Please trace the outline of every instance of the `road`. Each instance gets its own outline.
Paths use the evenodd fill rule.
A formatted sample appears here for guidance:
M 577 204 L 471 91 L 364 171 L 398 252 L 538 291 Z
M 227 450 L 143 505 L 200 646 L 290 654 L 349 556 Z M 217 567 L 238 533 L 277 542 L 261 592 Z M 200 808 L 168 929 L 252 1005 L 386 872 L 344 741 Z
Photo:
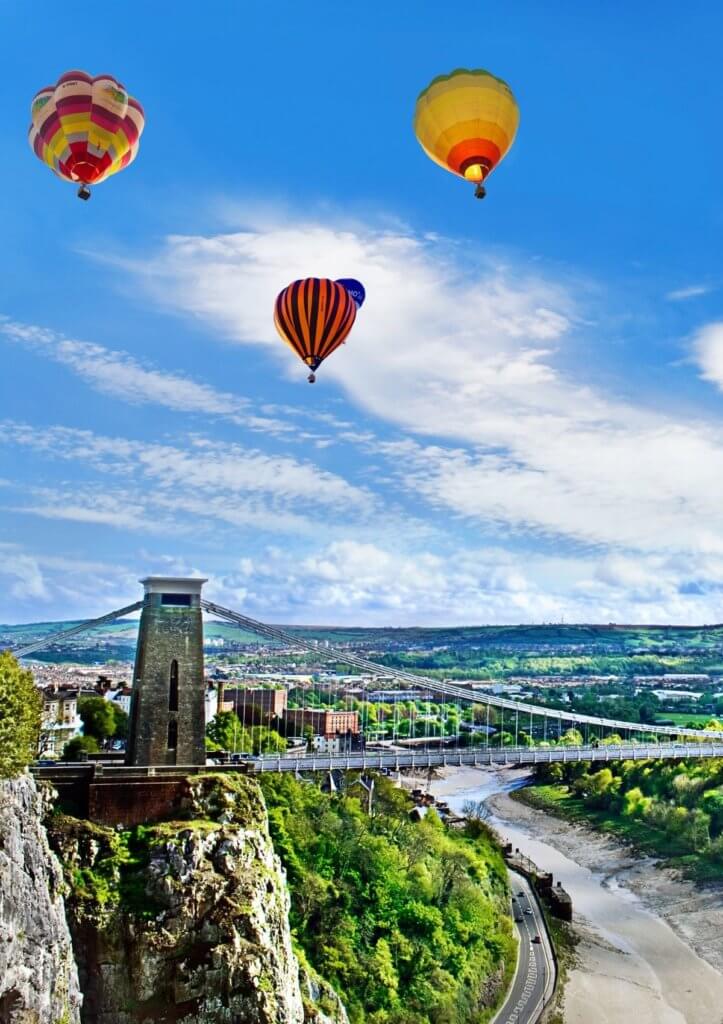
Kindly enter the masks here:
M 545 922 L 540 908 L 532 892 L 531 884 L 522 876 L 510 870 L 509 874 L 513 897 L 512 909 L 519 938 L 519 955 L 515 977 L 504 1003 L 493 1020 L 493 1024 L 536 1024 L 553 989 L 555 968 Z M 536 935 L 542 940 L 539 944 L 531 942 Z

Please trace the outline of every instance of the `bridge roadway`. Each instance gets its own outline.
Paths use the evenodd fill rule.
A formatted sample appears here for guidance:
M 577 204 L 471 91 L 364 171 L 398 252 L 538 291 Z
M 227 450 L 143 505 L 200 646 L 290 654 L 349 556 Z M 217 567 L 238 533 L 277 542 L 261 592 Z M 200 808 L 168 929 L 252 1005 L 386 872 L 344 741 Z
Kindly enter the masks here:
M 598 762 L 631 760 L 723 757 L 723 741 L 714 743 L 571 746 L 548 748 L 524 747 L 480 750 L 363 752 L 338 755 L 264 755 L 243 759 L 233 764 L 182 765 L 168 766 L 129 766 L 99 762 L 59 763 L 53 766 L 35 765 L 30 769 L 35 777 L 52 781 L 91 777 L 96 781 L 120 782 L 151 778 L 176 777 L 209 772 L 314 772 L 375 770 L 394 771 L 463 766 L 492 767 L 524 767 L 557 762 Z

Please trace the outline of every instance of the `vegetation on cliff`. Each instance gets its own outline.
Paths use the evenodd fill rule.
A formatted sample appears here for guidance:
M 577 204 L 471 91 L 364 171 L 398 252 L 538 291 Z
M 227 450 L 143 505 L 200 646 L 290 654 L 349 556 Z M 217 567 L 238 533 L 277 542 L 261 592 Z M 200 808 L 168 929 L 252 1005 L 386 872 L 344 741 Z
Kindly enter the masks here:
M 633 843 L 641 851 L 666 858 L 698 876 L 720 876 L 723 872 L 723 759 L 700 760 L 687 761 L 629 761 L 590 765 L 574 764 L 545 766 L 539 773 L 541 784 L 520 792 L 522 800 L 572 820 L 584 821 Z
M 354 1024 L 479 1024 L 497 998 L 505 974 L 515 963 L 515 950 L 508 913 L 506 872 L 500 853 L 485 829 L 475 828 L 476 835 L 447 830 L 433 812 L 417 824 L 409 821 L 410 799 L 383 778 L 377 779 L 372 817 L 358 797 L 361 787 L 348 782 L 346 793 L 331 795 L 288 775 L 263 775 L 262 782 L 274 844 L 287 870 L 292 905 L 291 922 L 295 939 L 315 969 L 337 989 Z
M 35 757 L 39 738 L 42 703 L 41 695 L 35 686 L 31 672 L 21 668 L 16 659 L 8 652 L 0 652 L 0 779 L 17 777 Z
M 65 902 L 84 999 L 81 1019 L 84 1024 L 150 1024 L 153 1020 L 181 1024 L 218 1024 L 219 1020 L 253 1024 L 345 1024 L 344 1013 L 323 1017 L 313 1013 L 316 994 L 333 1007 L 333 999 L 314 978 L 301 973 L 293 951 L 289 926 L 289 898 L 283 874 L 268 833 L 265 808 L 257 782 L 241 775 L 204 775 L 187 778 L 178 819 L 127 828 L 105 826 L 62 815 L 53 815 L 48 832 L 63 864 L 68 890 Z

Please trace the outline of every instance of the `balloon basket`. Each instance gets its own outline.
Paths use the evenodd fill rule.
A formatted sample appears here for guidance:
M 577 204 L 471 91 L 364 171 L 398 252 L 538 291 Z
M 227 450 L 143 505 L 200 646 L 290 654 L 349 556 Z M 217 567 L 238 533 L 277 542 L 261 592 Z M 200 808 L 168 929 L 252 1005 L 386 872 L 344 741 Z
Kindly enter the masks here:
M 79 187 L 77 193 L 77 197 L 83 200 L 86 201 L 91 197 L 91 191 L 89 186 L 84 184 Z

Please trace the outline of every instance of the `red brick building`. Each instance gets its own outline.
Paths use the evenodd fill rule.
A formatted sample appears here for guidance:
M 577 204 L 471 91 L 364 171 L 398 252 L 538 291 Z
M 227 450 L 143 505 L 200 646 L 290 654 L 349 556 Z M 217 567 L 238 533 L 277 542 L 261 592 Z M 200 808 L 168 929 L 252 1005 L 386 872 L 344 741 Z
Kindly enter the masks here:
M 230 687 L 226 685 L 219 692 L 219 711 L 235 711 L 244 724 L 260 724 L 276 728 L 284 715 L 287 706 L 288 694 L 285 689 L 275 689 L 263 687 Z
M 322 735 L 327 739 L 331 739 L 337 736 L 351 734 L 355 735 L 359 733 L 359 716 L 357 711 L 342 711 L 327 709 L 319 709 L 303 708 L 305 709 L 285 710 L 284 721 L 287 733 L 302 735 L 305 727 L 310 725 L 315 735 Z

